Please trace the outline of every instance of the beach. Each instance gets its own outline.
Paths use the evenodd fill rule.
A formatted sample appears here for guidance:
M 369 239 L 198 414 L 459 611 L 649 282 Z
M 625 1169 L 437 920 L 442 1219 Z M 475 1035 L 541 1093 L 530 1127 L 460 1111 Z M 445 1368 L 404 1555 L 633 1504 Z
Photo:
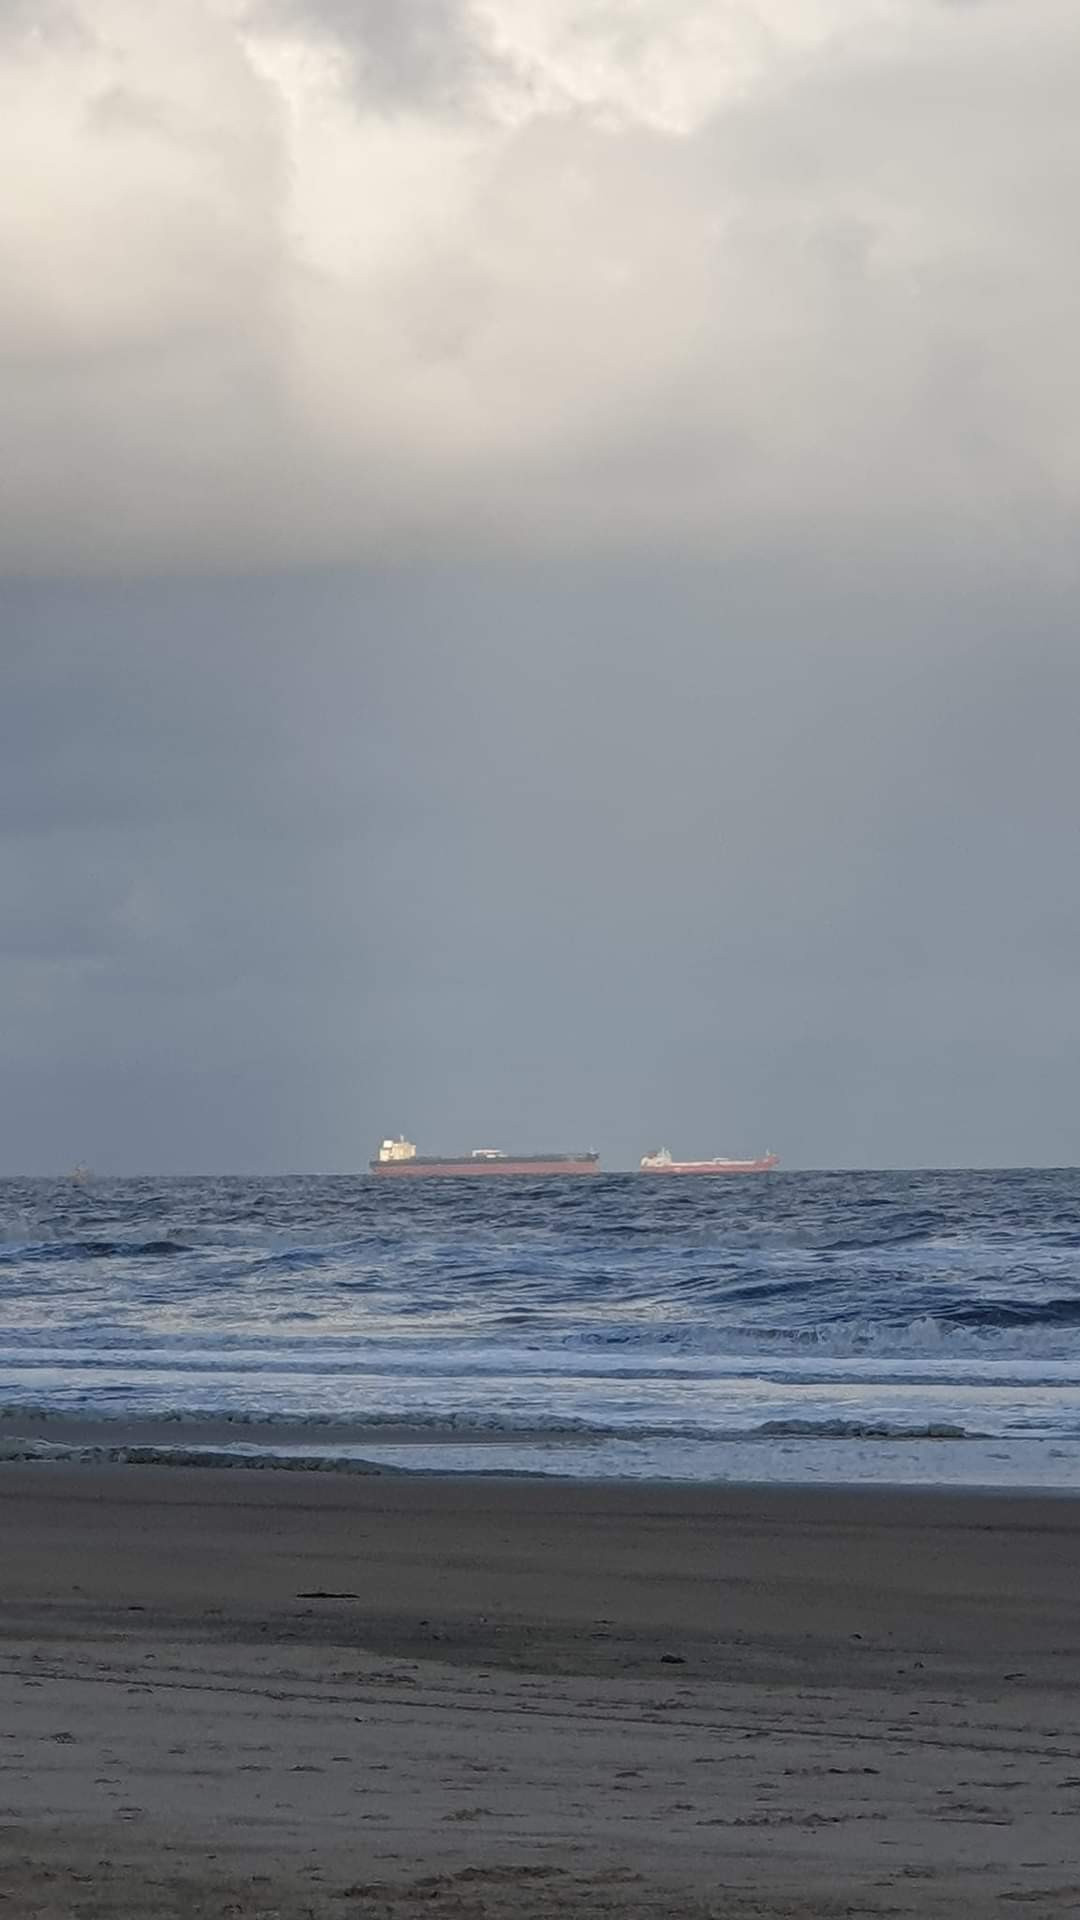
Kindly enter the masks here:
M 555 1914 L 768 1916 L 1062 1914 L 1080 1906 L 1077 1596 L 1080 1508 L 1072 1499 L 933 1492 L 576 1484 L 546 1481 L 32 1463 L 0 1469 L 0 1893 L 18 1916 L 230 1916 L 238 1920 L 453 1914 L 460 1920 Z

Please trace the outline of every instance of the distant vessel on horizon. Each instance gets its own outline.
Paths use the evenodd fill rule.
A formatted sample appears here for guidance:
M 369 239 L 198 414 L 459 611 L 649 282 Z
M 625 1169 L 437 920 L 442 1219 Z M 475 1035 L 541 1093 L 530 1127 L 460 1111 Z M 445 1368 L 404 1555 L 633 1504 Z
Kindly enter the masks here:
M 599 1171 L 599 1155 L 594 1152 L 579 1153 L 511 1154 L 495 1148 L 479 1148 L 458 1156 L 420 1156 L 414 1143 L 400 1136 L 382 1141 L 377 1155 L 369 1164 L 370 1172 L 380 1177 L 463 1176 L 473 1177 L 517 1175 L 531 1177 L 587 1175 Z
M 639 1171 L 651 1174 L 678 1174 L 725 1175 L 763 1173 L 771 1170 L 779 1165 L 779 1158 L 774 1152 L 748 1159 L 717 1158 L 693 1161 L 676 1161 L 666 1147 L 644 1155 L 640 1162 Z

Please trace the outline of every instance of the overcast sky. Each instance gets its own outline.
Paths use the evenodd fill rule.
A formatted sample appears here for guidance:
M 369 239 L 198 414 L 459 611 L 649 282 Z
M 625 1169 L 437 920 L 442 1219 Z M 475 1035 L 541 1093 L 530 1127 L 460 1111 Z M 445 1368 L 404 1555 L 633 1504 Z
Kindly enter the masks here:
M 1077 510 L 1080 505 L 1080 7 L 1052 0 L 0 0 L 0 1171 L 350 1169 L 391 1129 L 429 1149 L 597 1147 L 616 1166 L 663 1142 L 681 1154 L 777 1150 L 789 1166 L 1080 1161 L 1080 656 Z

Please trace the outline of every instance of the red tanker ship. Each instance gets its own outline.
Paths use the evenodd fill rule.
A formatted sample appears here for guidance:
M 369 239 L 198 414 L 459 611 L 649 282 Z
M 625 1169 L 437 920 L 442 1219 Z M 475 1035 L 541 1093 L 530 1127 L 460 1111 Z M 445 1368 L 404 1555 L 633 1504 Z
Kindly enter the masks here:
M 513 1155 L 494 1148 L 474 1149 L 465 1156 L 419 1156 L 414 1144 L 402 1137 L 382 1141 L 378 1154 L 369 1164 L 371 1173 L 380 1177 L 463 1176 L 474 1177 L 514 1175 L 532 1177 L 588 1175 L 599 1171 L 598 1153 Z
M 778 1156 L 772 1153 L 749 1159 L 717 1158 L 699 1161 L 676 1161 L 665 1147 L 641 1157 L 640 1172 L 655 1174 L 707 1174 L 730 1175 L 768 1172 L 779 1165 Z

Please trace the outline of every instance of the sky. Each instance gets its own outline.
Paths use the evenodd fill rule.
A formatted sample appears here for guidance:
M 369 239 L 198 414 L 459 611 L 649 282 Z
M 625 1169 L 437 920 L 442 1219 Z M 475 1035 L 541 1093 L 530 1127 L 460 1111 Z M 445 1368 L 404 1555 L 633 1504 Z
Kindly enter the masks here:
M 222 0 L 0 0 L 0 1171 L 350 1171 L 399 1130 L 428 1151 L 597 1149 L 616 1167 L 663 1143 L 685 1156 L 774 1150 L 795 1166 L 1062 1164 L 1080 1161 L 1078 628 L 1080 16 L 1071 0 Z

